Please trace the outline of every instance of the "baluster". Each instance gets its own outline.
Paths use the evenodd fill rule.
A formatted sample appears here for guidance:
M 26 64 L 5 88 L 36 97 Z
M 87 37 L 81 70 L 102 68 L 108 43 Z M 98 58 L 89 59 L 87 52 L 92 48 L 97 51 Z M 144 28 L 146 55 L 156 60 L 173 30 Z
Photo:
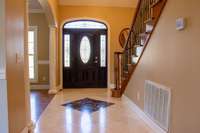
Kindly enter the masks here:
M 147 9 L 148 11 L 147 6 L 147 0 L 145 0 L 144 6 L 145 8 L 145 22 L 148 18 L 148 16 Z
M 119 87 L 121 90 L 122 86 L 122 80 L 123 66 L 123 56 L 121 52 L 119 55 L 119 65 L 120 63 L 119 68 Z

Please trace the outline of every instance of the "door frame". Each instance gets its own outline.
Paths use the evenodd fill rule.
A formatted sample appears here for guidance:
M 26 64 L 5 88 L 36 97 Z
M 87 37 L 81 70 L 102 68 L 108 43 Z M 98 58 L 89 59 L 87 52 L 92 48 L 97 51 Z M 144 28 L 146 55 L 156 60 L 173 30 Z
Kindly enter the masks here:
M 84 18 L 81 18 L 67 19 L 61 23 L 60 28 L 60 39 L 59 46 L 60 46 L 59 50 L 60 64 L 59 63 L 60 71 L 60 84 L 59 88 L 62 89 L 63 89 L 63 45 L 62 47 L 63 43 L 63 28 L 66 23 L 75 21 L 84 20 L 94 21 L 102 23 L 106 25 L 107 27 L 107 89 L 109 89 L 111 84 L 110 73 L 111 73 L 110 70 L 110 63 L 111 65 L 110 60 L 110 37 L 111 33 L 110 31 L 110 27 L 109 23 L 105 21 L 100 19 L 92 18 L 82 17 Z
M 70 57 L 76 58 L 76 59 L 75 63 L 74 61 L 71 61 L 75 59 L 71 59 L 70 67 L 65 67 L 63 64 L 63 77 L 62 77 L 64 81 L 63 82 L 63 88 L 66 89 L 70 88 L 69 85 L 72 88 L 108 88 L 107 70 L 108 68 L 107 51 L 107 27 L 106 28 L 106 29 L 75 29 L 71 28 L 67 29 L 63 29 L 63 39 L 66 34 L 67 34 L 71 36 L 70 43 L 74 45 L 73 43 L 77 43 L 75 47 L 77 48 L 73 48 L 73 46 L 69 46 L 71 47 Z M 92 80 L 91 83 L 88 84 L 89 81 L 85 81 L 85 87 L 83 82 L 79 84 L 78 80 L 77 83 L 77 84 L 73 82 L 70 83 L 70 81 L 66 81 L 68 76 L 67 77 L 67 73 L 74 73 L 77 69 L 81 70 L 81 66 L 80 68 L 79 65 L 83 65 L 82 67 L 83 69 L 85 65 L 82 61 L 80 57 L 80 46 L 81 40 L 83 36 L 87 36 L 89 39 L 91 44 L 92 39 L 94 41 L 95 41 L 94 45 L 90 45 L 92 50 L 97 50 L 96 52 L 92 51 L 91 52 L 89 60 L 89 66 L 87 65 L 85 66 L 90 67 L 88 66 L 93 67 L 90 69 L 94 69 L 92 71 L 100 72 L 99 74 L 95 75 L 97 76 L 96 78 L 100 76 L 100 73 L 102 74 L 104 74 L 103 78 L 96 80 Z M 99 59 L 101 58 L 100 55 L 101 48 L 100 47 L 100 37 L 101 35 L 105 35 L 106 37 L 106 66 L 100 66 L 101 61 L 100 59 L 97 67 L 96 64 L 92 62 L 94 62 L 94 55 L 99 57 Z M 62 62 L 64 63 L 64 50 L 64 38 L 63 41 L 63 46 L 62 44 L 63 49 L 62 50 L 63 54 L 63 58 Z M 72 66 L 74 66 L 74 63 L 78 65 L 76 69 Z M 75 79 L 78 78 L 77 75 L 75 76 L 73 76 L 70 78 L 74 77 Z M 95 36 L 95 39 L 93 39 L 89 37 L 94 37 Z M 86 68 L 90 74 L 89 75 L 92 73 Z M 73 39 L 74 37 L 79 37 L 77 38 Z M 93 54 L 97 52 L 99 54 Z M 84 21 L 86 20 L 82 20 L 80 21 Z M 99 35 L 96 36 L 96 33 L 97 34 Z M 95 67 L 96 69 L 93 68 Z
M 5 4 L 6 0 L 2 0 L 1 2 L 0 0 L 0 26 L 4 28 L 1 28 L 0 31 L 0 93 L 1 97 L 0 98 L 1 104 L 0 115 L 2 122 L 0 126 L 0 131 L 7 133 L 9 132 L 9 128 L 8 113 L 8 97 L 7 86 L 6 69 L 6 52 L 5 54 L 6 48 L 6 35 L 5 31 L 6 31 L 5 25 L 6 13 L 6 6 Z

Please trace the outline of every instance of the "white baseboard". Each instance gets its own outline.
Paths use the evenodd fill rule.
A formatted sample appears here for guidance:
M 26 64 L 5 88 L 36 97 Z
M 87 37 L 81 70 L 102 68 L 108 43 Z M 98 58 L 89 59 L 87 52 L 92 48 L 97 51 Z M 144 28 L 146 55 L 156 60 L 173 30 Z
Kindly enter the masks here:
M 110 89 L 114 89 L 115 88 L 115 84 L 111 83 L 110 83 L 109 87 Z
M 61 85 L 58 86 L 52 89 L 50 89 L 48 93 L 51 94 L 56 94 L 63 89 L 61 86 Z
M 58 90 L 56 89 L 51 89 L 47 92 L 50 94 L 57 94 L 58 92 Z
M 142 111 L 144 110 L 142 110 L 131 100 L 126 96 L 124 94 L 122 97 L 122 100 L 126 102 L 138 116 L 150 127 L 156 132 L 154 133 L 168 133 L 164 130 L 153 121 Z
M 20 132 L 23 133 L 28 133 L 29 131 L 28 132 L 28 127 L 26 127 Z
M 22 133 L 34 133 L 35 124 L 31 121 L 21 132 Z
M 62 85 L 58 85 L 60 86 L 57 86 L 57 90 L 59 91 L 63 90 L 63 89 Z
M 49 87 L 51 87 L 47 84 L 43 84 L 45 85 L 32 85 L 30 86 L 31 90 L 49 90 Z

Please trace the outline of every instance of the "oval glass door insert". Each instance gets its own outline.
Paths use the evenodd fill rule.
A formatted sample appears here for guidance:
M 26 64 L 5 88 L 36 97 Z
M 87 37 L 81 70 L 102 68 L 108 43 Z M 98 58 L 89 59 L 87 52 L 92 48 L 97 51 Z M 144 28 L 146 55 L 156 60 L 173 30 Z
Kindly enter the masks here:
M 84 64 L 88 63 L 89 59 L 90 59 L 91 51 L 91 47 L 89 39 L 87 36 L 83 36 L 85 37 L 82 37 L 80 44 L 80 55 L 81 59 Z

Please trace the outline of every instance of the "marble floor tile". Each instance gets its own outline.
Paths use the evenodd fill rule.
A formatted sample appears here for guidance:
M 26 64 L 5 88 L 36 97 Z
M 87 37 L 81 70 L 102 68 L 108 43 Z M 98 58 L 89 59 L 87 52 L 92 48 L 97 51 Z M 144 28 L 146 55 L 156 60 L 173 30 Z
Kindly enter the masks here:
M 147 126 L 128 105 L 127 102 L 123 101 L 123 100 L 110 97 L 109 91 L 105 89 L 68 89 L 60 92 L 56 95 L 48 106 L 45 110 L 36 124 L 35 133 L 156 133 L 152 129 Z M 70 108 L 62 106 L 63 104 L 74 101 L 79 100 L 85 98 L 89 98 L 102 101 L 106 101 L 115 104 L 106 108 L 100 108 L 99 110 L 92 113 L 85 111 L 80 111 Z

